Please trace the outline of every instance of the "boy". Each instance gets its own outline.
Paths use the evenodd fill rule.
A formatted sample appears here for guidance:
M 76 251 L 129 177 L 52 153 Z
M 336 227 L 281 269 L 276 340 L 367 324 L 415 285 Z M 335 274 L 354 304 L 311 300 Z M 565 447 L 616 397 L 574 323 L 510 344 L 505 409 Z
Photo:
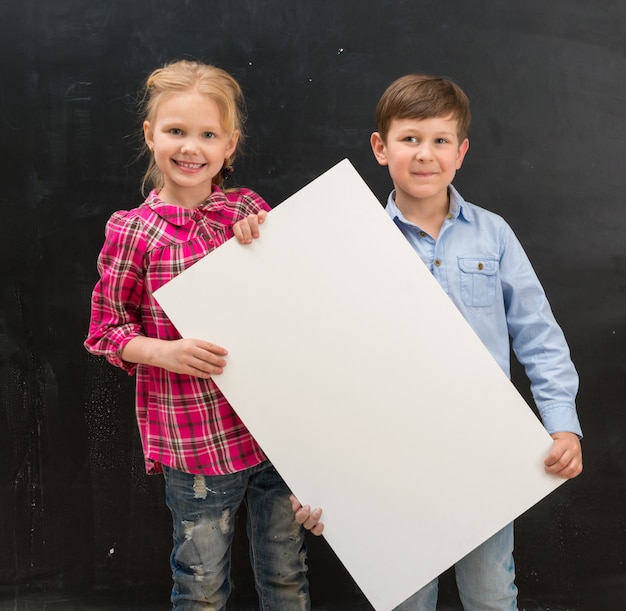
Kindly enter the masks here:
M 376 110 L 377 130 L 371 137 L 372 150 L 379 164 L 388 167 L 394 188 L 387 201 L 387 212 L 506 373 L 510 370 L 510 336 L 517 357 L 529 377 L 534 398 L 544 425 L 555 441 L 545 462 L 546 471 L 562 478 L 574 478 L 582 472 L 581 431 L 574 404 L 579 382 L 563 333 L 554 318 L 543 290 L 518 240 L 502 218 L 465 201 L 451 184 L 468 150 L 469 102 L 462 90 L 449 79 L 422 75 L 406 75 L 391 84 L 380 99 Z M 458 590 L 465 611 L 511 611 L 517 609 L 513 554 L 513 524 L 510 524 L 457 563 L 455 568 Z M 398 607 L 396 611 L 435 611 L 439 580 L 435 579 Z

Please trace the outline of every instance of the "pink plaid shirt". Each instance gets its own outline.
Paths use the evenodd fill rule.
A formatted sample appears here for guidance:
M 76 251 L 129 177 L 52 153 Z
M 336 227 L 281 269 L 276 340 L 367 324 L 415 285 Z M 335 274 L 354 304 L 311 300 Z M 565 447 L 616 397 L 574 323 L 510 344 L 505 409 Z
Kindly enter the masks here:
M 105 356 L 109 362 L 136 376 L 136 408 L 147 473 L 161 472 L 161 463 L 189 473 L 218 475 L 240 471 L 258 464 L 267 458 L 213 381 L 174 373 L 156 367 L 125 362 L 120 357 L 121 350 L 133 338 L 140 335 L 167 340 L 180 339 L 179 334 L 153 297 L 154 291 L 233 236 L 232 225 L 252 213 L 271 209 L 259 195 L 247 189 L 225 192 L 215 186 L 207 202 L 195 209 L 187 209 L 162 202 L 154 190 L 137 209 L 115 212 L 107 223 L 104 245 L 98 259 L 99 281 L 93 290 L 90 326 L 85 346 L 92 354 Z

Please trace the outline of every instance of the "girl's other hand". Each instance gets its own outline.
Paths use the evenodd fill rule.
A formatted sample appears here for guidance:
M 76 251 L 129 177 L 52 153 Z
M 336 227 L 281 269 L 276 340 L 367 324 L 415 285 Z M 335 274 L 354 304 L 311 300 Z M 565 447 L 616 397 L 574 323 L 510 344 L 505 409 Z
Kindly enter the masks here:
M 260 235 L 259 230 L 259 226 L 263 224 L 267 215 L 267 211 L 262 210 L 257 213 L 250 215 L 244 219 L 234 224 L 233 228 L 234 234 L 240 244 L 249 244 Z
M 302 506 L 297 498 L 292 494 L 290 498 L 292 509 L 295 515 L 296 522 L 303 525 L 305 529 L 309 530 L 313 534 L 317 536 L 321 535 L 324 529 L 324 524 L 320 521 L 322 513 L 322 508 L 317 508 L 312 511 L 309 505 Z

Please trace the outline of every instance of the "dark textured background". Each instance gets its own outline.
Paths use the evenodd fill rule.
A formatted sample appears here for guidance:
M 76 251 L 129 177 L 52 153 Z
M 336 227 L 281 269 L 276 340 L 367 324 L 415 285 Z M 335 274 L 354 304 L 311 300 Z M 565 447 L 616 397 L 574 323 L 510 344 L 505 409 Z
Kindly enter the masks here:
M 626 4 L 621 0 L 543 2 L 318 0 L 308 2 L 220 0 L 88 0 L 2 0 L 0 7 L 0 219 L 0 594 L 7 609 L 74 609 L 108 600 L 113 607 L 166 609 L 170 580 L 167 560 L 171 537 L 160 477 L 148 478 L 143 469 L 133 411 L 133 380 L 82 349 L 104 223 L 113 210 L 138 206 L 142 164 L 135 161 L 140 124 L 135 111 L 137 87 L 152 69 L 167 60 L 193 56 L 231 71 L 244 87 L 249 107 L 247 154 L 236 166 L 236 181 L 256 189 L 274 206 L 344 157 L 348 157 L 382 201 L 390 188 L 388 174 L 375 163 L 368 145 L 376 101 L 389 81 L 410 71 L 449 75 L 463 86 L 472 101 L 471 149 L 455 184 L 467 199 L 500 213 L 511 223 L 531 257 L 567 336 L 581 377 L 579 411 L 584 430 L 585 472 L 517 520 L 517 559 L 521 609 L 583 609 L 591 611 L 626 609 L 626 445 L 626 274 L 624 190 L 626 127 Z M 311 540 L 311 580 L 315 609 L 370 608 L 323 539 Z M 236 547 L 234 610 L 254 606 L 242 528 Z M 449 573 L 443 581 L 442 599 L 455 606 Z M 527 397 L 527 384 L 517 368 L 514 379 Z

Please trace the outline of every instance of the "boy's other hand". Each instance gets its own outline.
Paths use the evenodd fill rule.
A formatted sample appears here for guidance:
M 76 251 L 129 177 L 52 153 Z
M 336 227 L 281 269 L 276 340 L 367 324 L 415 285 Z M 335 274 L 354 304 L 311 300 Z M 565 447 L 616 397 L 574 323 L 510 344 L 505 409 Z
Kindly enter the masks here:
M 325 525 L 319 521 L 322 514 L 322 508 L 317 508 L 312 511 L 309 505 L 302 506 L 296 497 L 292 494 L 290 497 L 292 508 L 295 514 L 296 522 L 303 525 L 305 529 L 309 530 L 313 534 L 317 536 L 321 535 Z
M 233 225 L 234 234 L 240 244 L 249 244 L 260 235 L 259 230 L 259 226 L 263 224 L 267 215 L 267 211 L 261 210 L 256 214 L 252 214 Z
M 569 432 L 558 432 L 551 435 L 554 441 L 552 448 L 550 453 L 544 462 L 546 472 L 553 474 L 566 479 L 574 478 L 580 474 L 583 468 L 582 459 L 582 451 L 580 441 L 576 434 Z

